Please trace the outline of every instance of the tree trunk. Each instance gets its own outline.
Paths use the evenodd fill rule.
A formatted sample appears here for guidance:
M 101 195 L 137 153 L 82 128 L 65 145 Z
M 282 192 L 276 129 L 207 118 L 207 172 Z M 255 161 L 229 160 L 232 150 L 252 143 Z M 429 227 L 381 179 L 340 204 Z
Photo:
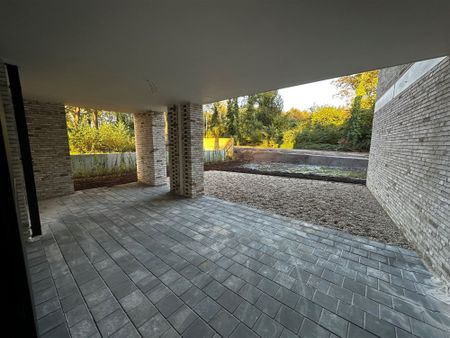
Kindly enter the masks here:
M 98 110 L 93 110 L 93 126 L 94 126 L 96 130 L 97 129 L 99 128 L 98 115 Z
M 75 128 L 78 128 L 81 118 L 81 108 L 77 107 L 75 109 L 74 124 Z

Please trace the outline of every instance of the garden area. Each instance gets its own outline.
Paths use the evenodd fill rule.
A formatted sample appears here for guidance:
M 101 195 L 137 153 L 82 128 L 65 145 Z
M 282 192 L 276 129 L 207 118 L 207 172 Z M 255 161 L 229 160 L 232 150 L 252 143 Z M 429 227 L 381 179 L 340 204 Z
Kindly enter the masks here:
M 217 102 L 204 106 L 204 113 L 205 133 L 207 137 L 214 138 L 228 137 L 233 139 L 236 146 L 249 146 L 266 148 L 306 149 L 365 152 L 369 151 L 374 107 L 378 80 L 378 70 L 367 72 L 342 77 L 333 81 L 338 96 L 342 98 L 345 105 L 341 106 L 323 105 L 315 105 L 306 110 L 292 108 L 287 111 L 283 111 L 283 99 L 277 90 Z
M 345 99 L 346 106 L 316 105 L 307 110 L 292 108 L 287 111 L 283 111 L 283 98 L 277 91 L 273 91 L 240 97 L 204 105 L 204 152 L 205 170 L 221 170 L 248 173 L 358 183 L 365 184 L 365 169 L 330 165 L 318 165 L 299 162 L 283 163 L 285 161 L 248 161 L 236 160 L 234 152 L 241 147 L 276 149 L 367 152 L 370 146 L 371 128 L 378 75 L 378 70 L 342 77 L 333 81 L 338 95 Z M 133 114 L 67 106 L 66 113 L 72 169 L 76 189 L 105 186 L 136 181 L 136 166 L 135 143 Z
M 367 164 L 377 80 L 377 71 L 338 78 L 335 82 L 339 94 L 347 98 L 348 105 L 342 107 L 328 106 L 316 106 L 306 111 L 295 109 L 283 112 L 283 101 L 277 90 L 204 105 L 204 134 L 205 194 L 222 199 L 247 205 L 314 224 L 330 227 L 409 248 L 408 243 L 365 186 Z M 136 172 L 135 138 L 133 115 L 129 114 L 67 106 L 66 112 L 70 152 L 74 182 L 76 190 L 133 182 L 137 181 Z

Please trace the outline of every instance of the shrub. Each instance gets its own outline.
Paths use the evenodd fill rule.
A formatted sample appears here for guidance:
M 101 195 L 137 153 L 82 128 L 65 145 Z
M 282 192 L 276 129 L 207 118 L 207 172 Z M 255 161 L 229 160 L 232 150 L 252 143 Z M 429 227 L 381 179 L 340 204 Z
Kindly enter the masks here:
M 135 150 L 135 146 L 134 137 L 130 136 L 127 126 L 120 120 L 117 124 L 103 123 L 99 126 L 99 129 L 93 128 L 87 123 L 82 123 L 77 128 L 69 129 L 69 145 L 71 153 L 86 153 L 119 152 L 127 152 Z

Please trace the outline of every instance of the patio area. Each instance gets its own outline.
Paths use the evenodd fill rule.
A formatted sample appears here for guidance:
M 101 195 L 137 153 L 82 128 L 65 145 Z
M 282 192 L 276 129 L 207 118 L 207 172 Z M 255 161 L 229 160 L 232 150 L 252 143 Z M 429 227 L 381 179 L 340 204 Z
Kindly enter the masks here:
M 40 336 L 46 337 L 86 337 L 103 336 L 126 337 L 211 337 L 219 335 L 225 337 L 398 337 L 450 337 L 450 305 L 432 296 L 442 285 L 435 281 L 415 252 L 358 237 L 210 197 L 187 199 L 172 197 L 167 186 L 147 187 L 136 183 L 119 186 L 80 191 L 68 196 L 45 201 L 40 204 L 44 235 L 26 246 Z

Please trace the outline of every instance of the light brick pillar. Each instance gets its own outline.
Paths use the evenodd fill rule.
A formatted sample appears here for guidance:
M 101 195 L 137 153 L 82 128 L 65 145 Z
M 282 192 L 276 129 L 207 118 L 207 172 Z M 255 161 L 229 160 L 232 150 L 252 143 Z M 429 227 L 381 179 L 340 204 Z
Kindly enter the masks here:
M 203 121 L 202 106 L 198 104 L 186 103 L 188 104 L 173 105 L 169 107 L 168 113 L 169 151 L 170 181 L 170 187 L 172 192 L 178 195 L 189 197 L 193 197 L 202 195 L 204 190 L 203 163 Z
M 153 186 L 162 185 L 166 183 L 167 172 L 166 165 L 166 154 L 164 130 L 164 114 L 161 112 L 140 112 L 134 114 L 134 119 L 136 150 L 137 176 L 139 182 Z
M 33 100 L 24 100 L 24 106 L 26 115 L 30 144 L 37 195 L 40 200 L 70 194 L 74 192 L 71 164 L 68 140 L 65 108 L 63 103 L 57 103 L 41 102 Z

